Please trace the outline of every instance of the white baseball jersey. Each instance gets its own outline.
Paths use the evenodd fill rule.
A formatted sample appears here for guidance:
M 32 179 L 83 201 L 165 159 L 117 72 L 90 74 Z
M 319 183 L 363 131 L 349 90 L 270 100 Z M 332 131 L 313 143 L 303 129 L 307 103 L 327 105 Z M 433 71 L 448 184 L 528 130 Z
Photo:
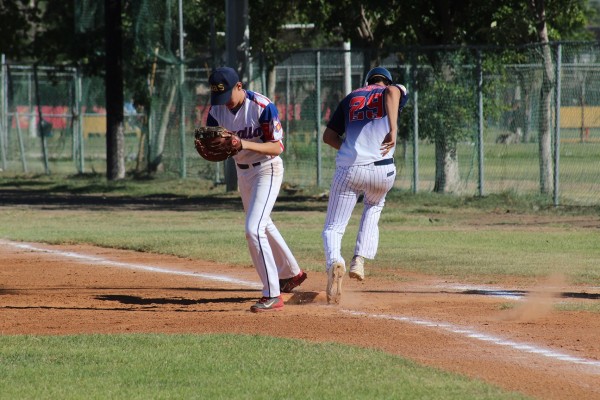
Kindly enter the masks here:
M 219 105 L 211 106 L 208 115 L 207 122 L 207 126 L 222 126 L 231 131 L 236 133 L 241 139 L 259 142 L 281 141 L 283 137 L 283 129 L 278 115 L 278 111 L 275 105 L 266 97 L 258 93 L 247 90 L 244 102 L 240 108 L 234 112 L 225 105 Z M 257 162 L 267 162 L 275 157 L 257 153 L 252 151 L 243 150 L 233 157 L 236 163 L 251 165 Z
M 390 126 L 385 107 L 385 86 L 377 85 L 369 85 L 353 91 L 341 101 L 327 126 L 341 136 L 345 133 L 345 137 L 336 157 L 336 169 L 331 186 L 325 225 L 322 233 L 327 269 L 335 262 L 345 263 L 341 250 L 342 239 L 353 210 L 360 195 L 364 193 L 364 207 L 354 250 L 354 255 L 359 255 L 365 258 L 374 258 L 377 252 L 379 236 L 378 224 L 388 191 L 393 187 L 396 171 L 393 159 L 394 148 L 390 150 L 385 156 L 381 156 L 381 145 L 390 130 Z M 406 90 L 402 85 L 397 85 L 402 93 L 400 100 L 399 109 L 403 108 L 407 101 Z
M 279 279 L 286 279 L 298 275 L 301 270 L 294 256 L 270 217 L 283 180 L 283 162 L 279 156 L 270 156 L 247 150 L 243 150 L 233 157 L 236 163 L 239 189 L 246 214 L 245 227 L 246 238 L 252 261 L 263 284 L 262 295 L 266 297 L 275 297 L 280 295 Z M 242 139 L 257 142 L 279 142 L 282 147 L 283 130 L 279 120 L 277 108 L 266 96 L 247 90 L 245 101 L 238 110 L 230 110 L 224 105 L 211 106 L 207 120 L 207 126 L 222 126 L 237 133 Z
M 390 128 L 385 108 L 384 97 L 385 86 L 369 85 L 353 91 L 340 102 L 327 126 L 339 134 L 347 134 L 337 154 L 336 161 L 336 166 L 366 165 L 382 159 L 380 147 Z M 403 108 L 407 101 L 406 90 L 403 85 L 396 85 L 402 93 L 399 109 Z M 395 149 L 391 149 L 385 158 L 392 158 Z

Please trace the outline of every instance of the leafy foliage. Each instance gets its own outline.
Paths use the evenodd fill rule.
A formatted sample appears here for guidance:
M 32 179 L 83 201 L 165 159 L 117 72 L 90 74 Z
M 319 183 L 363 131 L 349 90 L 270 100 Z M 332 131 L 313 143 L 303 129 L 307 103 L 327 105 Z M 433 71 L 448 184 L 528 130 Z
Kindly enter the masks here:
M 420 115 L 419 122 L 421 137 L 433 141 L 439 141 L 451 143 L 455 143 L 471 137 L 473 132 L 467 128 L 473 125 L 475 116 L 472 112 L 475 103 L 474 99 L 475 93 L 472 87 L 461 82 L 447 80 L 438 74 L 431 77 L 427 90 L 423 91 L 419 101 Z
M 491 20 L 491 28 L 488 33 L 483 39 L 487 43 L 500 45 L 523 44 L 537 42 L 536 21 L 535 14 L 530 3 L 517 0 L 499 1 L 494 11 L 492 7 Z M 560 0 L 545 2 L 546 22 L 550 40 L 590 40 L 593 34 L 585 29 L 587 24 L 587 16 L 592 14 L 586 0 Z
M 249 5 L 250 27 L 250 44 L 253 54 L 261 54 L 265 63 L 269 66 L 273 66 L 284 57 L 287 52 L 303 48 L 326 45 L 328 40 L 322 40 L 331 36 L 327 33 L 320 33 L 319 29 L 310 27 L 318 15 L 314 14 L 309 2 L 298 0 L 282 1 L 252 0 Z M 289 28 L 295 24 L 298 28 Z
M 400 45 L 410 42 L 409 30 L 404 19 L 406 10 L 405 1 L 392 0 L 385 2 L 374 0 L 339 0 L 335 1 L 317 0 L 308 0 L 302 4 L 306 9 L 306 13 L 316 25 L 318 32 L 323 32 L 324 38 L 332 45 L 340 47 L 343 41 L 350 41 L 352 46 L 369 52 L 370 56 L 364 69 L 368 69 L 380 63 L 381 59 Z
M 32 56 L 33 50 L 30 46 L 31 42 L 31 35 L 30 28 L 34 22 L 39 19 L 37 9 L 28 6 L 29 1 L 19 0 L 14 0 L 10 1 L 0 1 L 0 53 L 6 54 L 9 59 L 16 60 Z
M 494 0 L 487 2 L 472 0 L 461 2 L 446 0 L 427 2 L 419 0 L 392 0 L 385 2 L 374 0 L 302 0 L 280 1 L 254 0 L 249 3 L 250 41 L 253 52 L 262 52 L 270 63 L 276 62 L 279 53 L 303 47 L 315 47 L 340 46 L 343 41 L 350 40 L 355 48 L 371 49 L 371 64 L 375 63 L 399 45 L 408 44 L 430 45 L 449 44 L 495 44 L 500 45 L 529 43 L 537 41 L 534 16 L 528 2 L 517 0 Z M 14 0 L 2 2 L 0 9 L 0 49 L 11 59 L 17 61 L 34 61 L 51 64 L 64 63 L 81 65 L 87 72 L 99 74 L 103 67 L 104 42 L 101 5 L 90 1 L 62 2 Z M 186 59 L 198 63 L 218 59 L 224 48 L 224 37 L 216 33 L 225 31 L 225 3 L 208 0 L 183 1 Z M 143 31 L 147 35 L 154 31 L 154 35 L 143 40 L 178 42 L 176 3 L 171 4 L 170 15 L 167 6 L 169 2 L 149 0 L 142 1 L 122 0 L 124 48 L 127 55 L 134 55 L 139 41 L 139 24 L 147 24 L 150 28 Z M 591 38 L 591 34 L 585 30 L 588 18 L 598 18 L 599 3 L 585 0 L 556 0 L 545 4 L 550 40 L 581 39 Z M 153 21 L 135 17 L 147 15 L 138 13 L 141 6 L 149 7 L 162 19 Z M 314 24 L 314 29 L 285 29 L 284 24 Z M 132 68 L 133 75 L 140 75 L 139 62 L 135 56 L 126 61 L 137 65 Z M 154 43 L 145 53 L 153 52 Z M 87 24 L 86 29 L 80 29 L 83 23 Z

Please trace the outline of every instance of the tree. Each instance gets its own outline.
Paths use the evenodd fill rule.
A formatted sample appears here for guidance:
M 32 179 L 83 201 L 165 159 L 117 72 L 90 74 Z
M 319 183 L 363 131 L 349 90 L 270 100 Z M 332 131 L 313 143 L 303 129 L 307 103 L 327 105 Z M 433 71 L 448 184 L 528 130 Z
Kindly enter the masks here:
M 550 194 L 554 185 L 551 152 L 551 131 L 552 89 L 555 78 L 554 74 L 551 50 L 549 44 L 545 5 L 544 0 L 531 0 L 530 6 L 536 17 L 536 30 L 539 41 L 542 45 L 543 71 L 543 78 L 540 93 L 539 124 L 539 154 L 540 176 L 540 190 L 542 194 Z
M 107 122 L 106 142 L 107 164 L 106 176 L 108 180 L 124 179 L 125 175 L 124 152 L 124 127 L 123 106 L 124 102 L 123 89 L 123 68 L 121 0 L 105 0 L 106 31 L 105 36 L 105 59 L 106 71 L 105 75 Z
M 375 0 L 298 0 L 282 1 L 250 0 L 250 42 L 255 54 L 261 50 L 269 75 L 268 95 L 272 96 L 274 88 L 274 67 L 287 52 L 302 47 L 340 46 L 342 42 L 350 40 L 355 48 L 369 49 L 369 55 L 365 59 L 365 70 L 377 64 L 388 54 L 402 45 L 450 45 L 481 44 L 516 45 L 535 43 L 548 43 L 553 40 L 586 38 L 585 27 L 590 10 L 586 0 L 554 0 L 548 3 L 541 0 L 493 0 L 486 2 L 471 0 L 460 2 L 448 0 L 390 0 L 386 2 Z M 67 65 L 78 65 L 88 74 L 104 75 L 102 24 L 92 22 L 84 27 L 80 15 L 96 15 L 81 7 L 96 7 L 100 2 L 82 1 L 50 2 L 46 0 L 3 1 L 0 10 L 0 48 L 9 58 Z M 164 0 L 133 1 L 122 0 L 123 34 L 123 48 L 126 55 L 124 75 L 126 89 L 134 93 L 136 103 L 151 106 L 147 80 L 153 68 L 153 54 L 156 41 L 175 43 L 177 32 L 168 26 L 176 26 L 175 17 L 166 11 L 154 20 L 143 19 L 140 7 L 167 7 Z M 221 39 L 214 34 L 214 30 L 224 31 L 224 1 L 195 0 L 184 2 L 186 41 L 186 61 L 194 63 L 221 63 L 215 56 L 223 44 Z M 454 176 L 452 163 L 457 163 L 452 147 L 468 134 L 459 124 L 449 120 L 447 115 L 440 115 L 452 129 L 424 132 L 426 138 L 436 141 L 438 168 L 447 169 L 436 174 L 436 191 L 451 191 L 455 186 L 446 174 Z M 464 96 L 464 86 L 452 87 L 451 83 L 456 74 L 454 67 L 459 60 L 446 58 L 441 51 L 426 53 L 427 61 L 440 73 L 434 79 L 420 81 L 448 95 Z M 314 23 L 315 30 L 290 33 L 282 25 L 292 23 Z M 553 185 L 547 176 L 549 161 L 540 162 L 542 191 L 546 192 Z M 545 85 L 552 86 L 551 64 L 545 64 Z M 428 117 L 423 123 L 444 126 L 444 120 L 434 121 Z M 141 26 L 151 26 L 152 36 L 140 31 Z M 172 60 L 176 60 L 177 50 L 169 49 Z M 545 157 L 547 145 L 540 149 L 540 158 Z M 548 131 L 548 127 L 540 126 L 541 137 Z M 540 33 L 544 21 L 547 39 Z M 540 121 L 549 121 L 549 109 Z M 545 105 L 549 93 L 541 93 Z M 462 115 L 457 109 L 451 115 Z M 150 46 L 141 46 L 145 39 Z
M 353 48 L 364 50 L 366 55 L 363 68 L 365 73 L 372 68 L 380 64 L 383 58 L 400 45 L 410 43 L 410 31 L 406 29 L 405 12 L 406 1 L 398 0 L 391 0 L 384 2 L 376 0 L 307 0 L 301 4 L 307 16 L 316 26 L 316 31 L 321 32 L 323 41 L 340 47 L 343 42 L 351 41 Z
M 7 55 L 9 59 L 16 60 L 20 60 L 31 56 L 32 52 L 31 43 L 33 34 L 32 29 L 34 22 L 38 20 L 39 11 L 36 6 L 29 1 L 23 0 L 0 1 L 0 53 Z
M 587 9 L 586 0 L 558 0 L 551 3 L 545 11 L 547 37 L 544 42 L 538 31 L 540 20 L 539 10 L 519 0 L 494 0 L 487 2 L 472 0 L 458 2 L 450 0 L 392 0 L 385 2 L 373 0 L 307 0 L 304 4 L 306 15 L 317 24 L 319 30 L 330 40 L 340 39 L 352 41 L 353 46 L 370 50 L 365 62 L 365 70 L 379 63 L 381 58 L 400 45 L 438 46 L 443 45 L 451 46 L 477 44 L 515 45 L 538 42 L 548 43 L 548 38 L 583 38 Z M 456 144 L 470 134 L 464 128 L 464 118 L 474 118 L 453 105 L 452 111 L 441 113 L 432 110 L 423 116 L 420 126 L 424 128 L 422 138 L 433 140 L 436 144 L 436 180 L 434 190 L 439 192 L 454 191 L 459 188 Z M 425 91 L 434 91 L 428 100 L 427 94 L 420 98 L 420 105 L 428 107 L 426 102 L 430 100 L 432 108 L 443 95 L 460 104 L 463 97 L 473 97 L 475 93 L 467 93 L 463 84 L 455 82 L 458 74 L 465 72 L 456 72 L 456 59 L 448 59 L 444 51 L 434 51 L 425 53 L 426 61 L 438 74 L 433 77 L 417 77 L 419 86 Z M 544 192 L 548 187 L 548 161 L 541 161 Z M 540 159 L 545 160 L 547 152 L 547 137 L 543 133 L 539 141 L 544 144 L 540 149 Z M 551 87 L 551 69 L 545 64 L 545 87 Z M 545 105 L 550 97 L 549 92 L 543 94 Z M 548 132 L 548 125 L 540 127 L 540 132 Z M 542 120 L 549 121 L 547 113 Z M 543 0 L 530 0 L 532 4 Z
M 461 190 L 458 162 L 457 144 L 467 139 L 471 139 L 473 132 L 469 128 L 474 125 L 475 119 L 476 99 L 472 84 L 473 80 L 471 74 L 462 67 L 472 61 L 469 52 L 452 51 L 444 52 L 445 57 L 437 56 L 436 67 L 421 70 L 417 78 L 419 93 L 419 124 L 421 137 L 432 141 L 435 145 L 435 175 L 434 192 L 457 192 Z
M 550 39 L 573 38 L 586 38 L 585 25 L 587 9 L 585 0 L 555 0 L 547 7 L 542 0 L 530 0 L 530 5 L 519 0 L 495 0 L 488 2 L 472 0 L 461 2 L 454 2 L 450 0 L 438 0 L 430 2 L 415 0 L 403 1 L 403 20 L 409 33 L 406 40 L 423 45 L 496 44 L 506 46 L 539 42 L 543 44 L 544 53 L 544 84 L 540 94 L 542 103 L 539 128 L 540 134 L 540 180 L 542 193 L 547 193 L 552 186 L 552 180 L 550 156 L 550 139 L 551 91 L 553 80 L 552 60 L 548 43 Z M 443 115 L 429 114 L 424 119 L 424 124 L 435 125 L 435 115 L 439 118 L 437 130 L 424 132 L 424 137 L 433 139 L 436 144 L 436 175 L 435 190 L 441 192 L 455 190 L 458 186 L 456 147 L 457 141 L 465 137 L 466 133 L 461 131 L 460 124 L 453 123 L 455 117 L 462 114 L 457 110 Z M 453 67 L 442 56 L 443 52 L 430 52 L 428 56 L 429 62 L 439 74 L 435 81 L 435 85 L 426 90 L 438 90 L 443 89 L 442 93 L 448 95 L 461 93 L 461 86 L 457 85 L 450 91 Z
M 545 0 L 531 0 L 527 3 L 515 0 L 506 2 L 493 13 L 496 29 L 489 31 L 488 42 L 509 42 L 506 44 L 519 44 L 536 42 L 541 45 L 542 57 L 542 83 L 540 91 L 540 103 L 538 123 L 538 141 L 540 190 L 541 194 L 550 194 L 554 186 L 554 181 L 552 163 L 552 137 L 551 133 L 552 101 L 552 91 L 555 80 L 550 40 L 571 39 L 591 39 L 591 32 L 585 30 L 587 18 L 591 13 L 586 0 L 563 0 L 546 3 Z
M 277 64 L 290 52 L 301 48 L 306 44 L 314 44 L 319 36 L 314 29 L 300 29 L 291 31 L 285 27 L 291 24 L 306 24 L 312 21 L 307 12 L 306 5 L 303 0 L 275 1 L 263 0 L 250 0 L 249 5 L 250 33 L 249 39 L 251 52 L 259 57 L 267 72 L 267 96 L 274 100 L 276 77 L 274 71 Z
M 433 2 L 405 1 L 405 18 L 411 41 L 428 46 L 448 46 L 426 52 L 416 59 L 420 65 L 430 65 L 431 69 L 418 68 L 414 90 L 419 90 L 419 116 L 420 138 L 432 140 L 435 144 L 435 158 L 436 164 L 434 192 L 455 192 L 461 190 L 457 147 L 460 142 L 471 137 L 472 133 L 465 128 L 475 119 L 475 115 L 471 110 L 475 109 L 475 94 L 473 76 L 462 66 L 476 63 L 474 54 L 457 46 L 478 42 L 485 33 L 485 28 L 491 18 L 484 3 L 476 1 L 454 2 L 450 0 L 438 0 Z

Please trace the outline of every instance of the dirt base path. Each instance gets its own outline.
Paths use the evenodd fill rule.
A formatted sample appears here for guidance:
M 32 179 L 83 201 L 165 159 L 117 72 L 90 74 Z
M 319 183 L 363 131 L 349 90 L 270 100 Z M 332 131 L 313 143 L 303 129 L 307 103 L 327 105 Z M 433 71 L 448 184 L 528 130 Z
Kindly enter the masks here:
M 345 292 L 340 306 L 327 306 L 323 292 L 327 280 L 324 273 L 309 271 L 309 279 L 292 295 L 287 295 L 284 311 L 256 315 L 248 310 L 260 295 L 257 275 L 252 268 L 230 267 L 166 256 L 85 246 L 53 246 L 0 241 L 0 334 L 147 333 L 240 333 L 279 336 L 320 342 L 329 341 L 380 349 L 428 365 L 476 378 L 541 399 L 600 399 L 600 314 L 587 312 L 555 311 L 556 302 L 598 302 L 600 287 L 566 287 L 557 276 L 533 285 L 529 282 L 505 281 L 494 287 L 474 286 L 406 273 L 391 281 L 368 278 L 364 283 L 344 280 Z

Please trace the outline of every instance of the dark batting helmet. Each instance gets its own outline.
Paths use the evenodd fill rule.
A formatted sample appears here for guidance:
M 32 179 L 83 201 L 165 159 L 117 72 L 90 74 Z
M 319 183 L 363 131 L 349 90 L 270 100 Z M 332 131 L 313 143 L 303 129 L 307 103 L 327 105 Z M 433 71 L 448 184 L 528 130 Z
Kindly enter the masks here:
M 392 84 L 393 82 L 392 76 L 388 70 L 382 67 L 375 67 L 368 72 L 365 79 L 365 84 L 369 84 L 367 83 L 373 78 L 377 76 L 387 79 L 388 83 L 388 84 Z

